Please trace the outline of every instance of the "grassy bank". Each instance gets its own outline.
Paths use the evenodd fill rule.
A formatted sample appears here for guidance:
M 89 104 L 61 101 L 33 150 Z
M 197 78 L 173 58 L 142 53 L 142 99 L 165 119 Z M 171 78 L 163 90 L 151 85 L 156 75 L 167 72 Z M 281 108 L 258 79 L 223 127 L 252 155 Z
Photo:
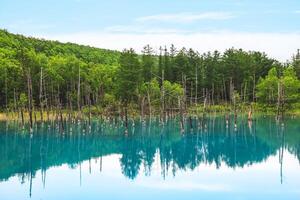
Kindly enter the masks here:
M 80 114 L 76 111 L 62 110 L 60 117 L 60 113 L 53 110 L 48 112 L 44 111 L 42 117 L 40 111 L 33 112 L 33 121 L 41 121 L 42 118 L 44 121 L 51 120 L 61 120 L 61 115 L 63 119 L 78 119 L 78 115 L 82 120 L 88 120 L 90 111 L 92 120 L 93 119 L 121 117 L 125 114 L 121 111 L 113 110 L 104 109 L 100 107 L 92 106 L 90 110 L 86 107 L 83 108 Z M 213 114 L 225 115 L 228 114 L 234 114 L 234 108 L 229 104 L 212 105 L 204 107 L 202 103 L 197 105 L 188 107 L 189 108 L 182 113 L 186 116 L 203 116 L 204 113 L 208 115 Z M 257 116 L 268 115 L 276 115 L 277 111 L 275 107 L 265 105 L 261 104 L 242 104 L 236 107 L 236 112 L 238 116 L 244 115 L 248 115 L 248 112 L 251 110 L 253 114 L 253 119 Z M 0 121 L 17 121 L 17 120 L 21 121 L 21 114 L 17 112 L 5 112 L 3 110 L 0 114 Z M 132 105 L 128 107 L 128 117 L 132 119 L 137 119 L 142 117 L 141 112 L 137 106 Z M 300 102 L 299 104 L 295 104 L 285 111 L 283 115 L 292 116 L 300 116 Z M 180 115 L 180 109 L 174 109 L 172 110 L 166 110 L 164 115 L 169 116 Z M 152 109 L 151 117 L 156 117 L 160 116 L 160 111 L 157 107 L 156 109 Z M 24 111 L 23 116 L 25 122 L 29 121 L 29 113 Z M 144 110 L 144 119 L 151 115 Z

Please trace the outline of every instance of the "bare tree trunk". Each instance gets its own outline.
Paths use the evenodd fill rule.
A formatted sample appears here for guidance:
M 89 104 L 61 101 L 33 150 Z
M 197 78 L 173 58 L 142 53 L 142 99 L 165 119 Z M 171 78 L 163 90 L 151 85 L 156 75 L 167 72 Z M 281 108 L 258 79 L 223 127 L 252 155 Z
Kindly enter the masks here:
M 187 92 L 186 79 L 186 75 L 182 75 L 183 81 L 184 92 L 183 101 L 184 109 L 186 112 L 187 108 L 187 102 L 186 104 L 187 100 Z
M 198 98 L 198 65 L 196 65 L 196 69 L 195 80 L 196 78 L 195 83 L 195 103 L 197 106 Z
M 233 96 L 234 88 L 232 78 L 231 76 L 230 81 L 230 100 L 232 105 L 233 100 Z
M 7 118 L 8 116 L 8 87 L 7 78 L 8 80 L 7 75 L 8 77 L 7 72 L 7 68 L 5 68 L 5 103 L 6 111 L 5 109 L 6 115 Z
M 255 92 L 256 86 L 256 76 L 254 72 L 253 77 L 253 89 L 252 93 L 253 97 L 253 102 L 255 102 L 256 98 Z
M 237 125 L 237 107 L 236 103 L 237 105 L 236 99 L 236 95 L 234 93 L 233 91 L 232 96 L 234 111 L 234 126 L 236 131 Z
M 248 121 L 252 121 L 252 108 L 250 106 L 250 109 L 248 113 Z
M 72 99 L 70 95 L 69 97 L 69 105 L 71 114 L 71 118 L 73 118 L 73 110 Z
M 17 112 L 18 108 L 17 110 L 17 104 L 16 95 L 16 91 L 14 87 L 14 112 Z
M 202 95 L 204 99 L 206 97 L 205 92 L 205 88 L 202 88 Z
M 29 116 L 30 128 L 30 132 L 32 132 L 33 123 L 32 114 L 32 83 L 30 69 L 28 69 L 27 72 L 27 81 L 28 97 L 28 108 Z
M 284 105 L 285 107 L 285 92 L 282 82 L 281 85 L 281 117 L 283 121 L 285 109 Z
M 165 99 L 164 94 L 165 96 L 164 85 L 164 70 L 162 70 L 162 78 L 161 93 L 161 121 L 164 122 L 164 117 L 165 119 L 164 115 L 165 111 Z
M 223 79 L 223 86 L 224 96 L 224 100 L 227 101 L 227 95 L 226 86 L 224 78 Z
M 192 117 L 190 115 L 189 117 L 190 129 L 193 130 L 193 126 Z
M 44 87 L 43 93 L 44 91 L 45 104 L 47 112 L 47 120 L 49 123 L 50 118 L 49 120 L 50 116 L 49 118 L 49 110 L 48 101 L 46 87 L 45 80 L 43 83 L 43 89 Z
M 190 89 L 190 105 L 192 105 L 193 101 L 193 83 L 191 80 L 190 85 L 191 88 Z
M 206 113 L 207 99 L 207 93 L 204 98 L 203 105 L 203 120 L 205 117 Z
M 54 90 L 53 83 L 51 80 L 51 98 L 50 107 L 52 115 L 51 120 L 53 122 L 55 114 L 55 112 L 53 108 L 54 104 L 54 97 L 55 99 L 54 94 Z
M 148 90 L 147 95 L 147 97 L 149 109 L 149 117 L 151 121 L 152 110 L 151 105 L 151 100 L 150 93 Z
M 34 106 L 33 105 L 33 109 L 34 119 L 34 123 L 36 123 L 37 122 L 36 111 Z
M 60 104 L 59 100 L 60 92 L 59 86 L 58 84 L 57 90 L 57 94 L 55 96 L 56 104 L 55 108 L 56 106 L 55 113 L 55 118 L 56 122 L 59 122 L 59 117 L 60 113 L 59 109 L 60 111 Z
M 247 88 L 247 81 L 245 82 L 244 91 L 244 105 L 246 102 Z
M 66 93 L 67 97 L 66 101 L 67 100 L 66 104 L 67 114 L 67 118 L 69 122 L 71 118 L 71 110 L 69 102 L 70 102 L 70 94 L 69 87 L 67 87 L 67 92 Z
M 91 97 L 90 99 L 91 93 L 91 89 L 89 85 L 87 91 L 88 89 L 88 96 L 87 94 L 88 99 L 86 100 L 88 100 L 89 112 L 89 131 L 91 128 Z
M 125 134 L 128 134 L 128 114 L 127 107 L 127 103 L 125 103 L 125 125 L 126 131 L 125 129 Z
M 43 101 L 42 97 L 43 91 L 43 69 L 41 66 L 40 75 L 40 91 L 39 95 L 40 105 L 40 115 L 42 116 L 40 116 L 42 123 L 43 121 Z
M 23 107 L 21 107 L 20 111 L 21 113 L 21 117 L 22 125 L 24 128 L 24 116 Z
M 144 120 L 144 110 L 145 98 L 146 97 L 142 96 L 141 101 L 141 106 L 140 104 L 141 108 L 141 116 L 143 122 Z
M 81 82 L 80 73 L 80 65 L 78 71 L 79 71 L 78 76 L 78 86 L 77 90 L 78 88 L 77 93 L 77 102 L 78 116 L 77 116 L 79 120 L 81 117 L 81 112 L 80 97 L 80 80 Z
M 184 131 L 184 126 L 183 111 L 183 99 L 182 101 L 183 97 L 178 97 L 178 101 L 180 113 L 180 126 L 182 134 Z
M 281 104 L 280 106 L 281 102 L 281 84 L 279 80 L 278 85 L 278 90 L 277 105 L 277 120 L 279 120 L 280 112 Z
M 64 126 L 63 119 L 62 108 L 62 104 L 60 98 L 58 99 L 59 103 L 59 111 L 60 117 L 61 131 L 64 132 Z
M 214 104 L 214 83 L 212 83 L 212 98 L 211 96 L 212 100 L 211 98 L 212 104 L 213 106 Z

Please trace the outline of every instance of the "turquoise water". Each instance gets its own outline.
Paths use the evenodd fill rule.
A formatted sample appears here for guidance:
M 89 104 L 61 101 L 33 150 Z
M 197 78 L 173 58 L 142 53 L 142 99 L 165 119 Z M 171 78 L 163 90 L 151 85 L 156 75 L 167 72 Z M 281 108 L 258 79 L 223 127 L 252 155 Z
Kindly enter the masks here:
M 62 127 L 53 123 L 37 124 L 32 135 L 22 129 L 15 123 L 0 122 L 0 200 L 19 200 L 32 199 L 36 200 L 75 199 L 285 199 L 300 199 L 300 119 L 285 119 L 284 127 L 272 118 L 262 118 L 250 123 L 246 120 L 239 119 L 236 130 L 231 123 L 227 126 L 223 117 L 212 117 L 200 122 L 193 120 L 191 125 L 187 122 L 185 133 L 180 132 L 178 120 L 171 120 L 162 127 L 156 119 L 142 124 L 138 122 L 130 126 L 128 136 L 124 135 L 124 127 L 117 121 L 94 121 L 90 130 L 85 123 L 77 124 L 65 123 Z

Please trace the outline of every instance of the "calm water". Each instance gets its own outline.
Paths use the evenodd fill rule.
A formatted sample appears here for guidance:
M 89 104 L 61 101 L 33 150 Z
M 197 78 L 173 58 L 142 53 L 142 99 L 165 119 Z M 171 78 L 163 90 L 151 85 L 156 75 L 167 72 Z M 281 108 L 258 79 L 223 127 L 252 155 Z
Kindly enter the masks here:
M 64 124 L 64 133 L 54 124 L 37 124 L 32 137 L 26 131 L 22 131 L 16 123 L 0 123 L 0 200 L 16 200 L 35 199 L 39 200 L 72 199 L 202 199 L 300 199 L 300 119 L 286 119 L 285 126 L 278 125 L 273 118 L 262 118 L 250 124 L 245 120 L 240 120 L 236 131 L 230 124 L 228 128 L 222 117 L 206 119 L 202 128 L 196 128 L 198 123 L 194 120 L 192 130 L 188 122 L 185 134 L 180 133 L 178 121 L 174 120 L 170 121 L 163 127 L 156 121 L 148 122 L 143 125 L 137 122 L 130 128 L 128 137 L 123 134 L 124 130 L 117 121 L 107 122 L 93 122 L 90 132 L 85 125 Z

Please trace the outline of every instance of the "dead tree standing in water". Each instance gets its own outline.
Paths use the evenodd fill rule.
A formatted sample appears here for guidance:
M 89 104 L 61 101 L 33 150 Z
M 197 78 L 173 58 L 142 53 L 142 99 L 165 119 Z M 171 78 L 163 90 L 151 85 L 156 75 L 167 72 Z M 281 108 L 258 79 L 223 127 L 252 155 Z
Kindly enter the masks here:
M 78 81 L 77 96 L 77 105 L 78 113 L 77 117 L 79 121 L 81 118 L 81 112 L 80 97 L 81 99 L 80 92 L 80 84 L 81 80 L 80 73 L 80 66 L 78 66 Z
M 44 108 L 43 103 L 43 96 L 42 98 L 43 94 L 43 67 L 41 67 L 40 72 L 40 89 L 39 93 L 40 92 L 39 94 L 40 108 L 40 115 L 42 116 L 40 116 L 42 123 L 43 121 L 43 106 Z

